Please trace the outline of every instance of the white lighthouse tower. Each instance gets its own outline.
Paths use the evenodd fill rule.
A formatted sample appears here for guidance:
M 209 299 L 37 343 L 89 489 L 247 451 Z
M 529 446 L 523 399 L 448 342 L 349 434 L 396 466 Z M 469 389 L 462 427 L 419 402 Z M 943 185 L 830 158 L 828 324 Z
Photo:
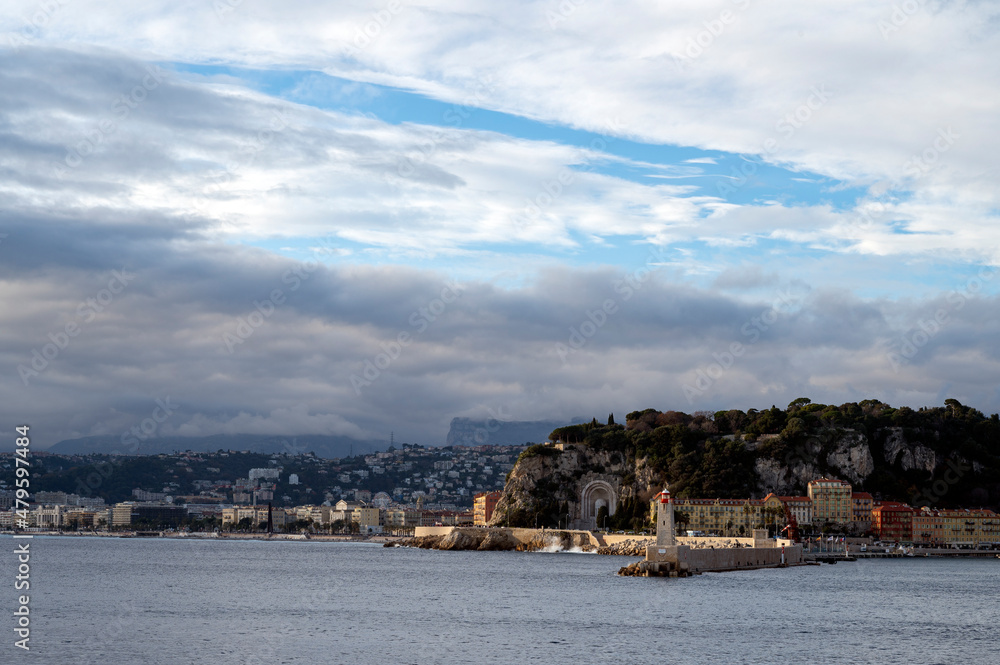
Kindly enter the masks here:
M 657 508 L 657 519 L 656 546 L 660 548 L 675 546 L 675 540 L 674 506 L 669 491 L 666 488 L 660 493 Z

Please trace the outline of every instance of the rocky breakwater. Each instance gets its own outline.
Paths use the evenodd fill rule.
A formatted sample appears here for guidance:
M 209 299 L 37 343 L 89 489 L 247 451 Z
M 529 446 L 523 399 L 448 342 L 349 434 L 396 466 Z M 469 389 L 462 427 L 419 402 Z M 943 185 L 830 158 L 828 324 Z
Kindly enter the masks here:
M 569 531 L 490 528 L 457 528 L 446 534 L 422 536 L 391 543 L 385 543 L 386 547 L 396 546 L 443 550 L 514 551 L 594 551 L 589 539 L 585 534 Z
M 597 553 L 604 555 L 635 556 L 640 556 L 644 557 L 646 554 L 646 547 L 655 544 L 655 539 L 630 539 L 598 548 Z

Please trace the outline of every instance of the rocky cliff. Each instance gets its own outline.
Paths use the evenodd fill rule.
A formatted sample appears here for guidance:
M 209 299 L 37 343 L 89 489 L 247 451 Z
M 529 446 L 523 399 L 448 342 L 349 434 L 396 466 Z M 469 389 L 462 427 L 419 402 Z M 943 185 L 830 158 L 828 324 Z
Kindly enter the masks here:
M 584 491 L 598 480 L 613 488 L 618 500 L 618 517 L 608 524 L 616 529 L 641 528 L 645 523 L 650 499 L 667 483 L 678 496 L 709 498 L 761 498 L 771 491 L 780 495 L 805 495 L 808 482 L 819 477 L 836 477 L 850 482 L 857 491 L 867 491 L 879 498 L 905 501 L 914 505 L 996 506 L 1000 485 L 996 484 L 997 466 L 988 454 L 972 460 L 954 450 L 945 450 L 933 430 L 885 426 L 866 433 L 863 427 L 820 427 L 808 431 L 745 437 L 741 435 L 687 437 L 683 428 L 662 427 L 643 433 L 629 432 L 620 426 L 595 426 L 584 441 L 528 448 L 511 471 L 493 519 L 494 525 L 531 526 L 539 525 L 588 528 Z M 970 452 L 981 449 L 972 442 L 965 446 Z M 591 499 L 590 518 L 597 511 Z
M 756 476 L 755 489 L 761 493 L 773 492 L 780 495 L 804 494 L 808 482 L 819 477 L 828 476 L 840 478 L 861 487 L 876 468 L 868 439 L 857 431 L 847 429 L 829 431 L 785 449 L 783 454 L 776 457 L 767 455 L 769 448 L 757 446 L 762 454 L 756 458 L 754 469 Z

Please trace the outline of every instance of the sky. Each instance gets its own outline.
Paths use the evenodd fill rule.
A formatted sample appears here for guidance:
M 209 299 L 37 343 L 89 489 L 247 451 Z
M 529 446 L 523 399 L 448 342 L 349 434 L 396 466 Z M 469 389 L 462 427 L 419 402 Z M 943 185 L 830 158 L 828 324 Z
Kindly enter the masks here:
M 802 395 L 824 404 L 879 398 L 894 405 L 937 406 L 950 397 L 989 413 L 1000 411 L 1000 238 L 996 156 L 1000 150 L 1000 6 L 989 2 L 767 2 L 425 1 L 276 3 L 259 0 L 92 2 L 81 0 L 10 0 L 0 10 L 0 428 L 29 424 L 37 447 L 89 435 L 199 436 L 223 433 L 324 434 L 441 445 L 453 417 L 565 421 L 649 408 L 700 411 L 779 407 Z

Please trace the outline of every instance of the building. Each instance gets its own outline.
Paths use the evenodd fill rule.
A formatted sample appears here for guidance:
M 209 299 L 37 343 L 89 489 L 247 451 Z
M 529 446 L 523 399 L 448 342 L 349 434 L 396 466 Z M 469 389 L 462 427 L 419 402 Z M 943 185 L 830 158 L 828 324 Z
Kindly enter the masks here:
M 66 507 L 62 505 L 39 505 L 30 514 L 34 525 L 41 528 L 58 529 L 63 525 L 63 519 L 66 511 Z
M 869 531 L 872 527 L 872 510 L 874 506 L 874 501 L 872 495 L 866 492 L 852 492 L 852 519 L 857 529 L 863 532 Z
M 67 492 L 43 491 L 35 493 L 33 497 L 35 502 L 39 504 L 60 505 L 67 505 L 69 502 Z
M 235 507 L 222 509 L 222 527 L 225 528 L 231 525 L 238 526 L 245 518 L 252 529 L 256 528 L 260 523 L 257 507 L 251 506 L 233 506 Z M 267 516 L 266 507 L 263 507 L 263 520 L 266 524 Z
M 131 525 L 132 517 L 132 510 L 135 505 L 135 502 L 125 502 L 115 504 L 108 509 L 108 517 L 110 521 L 106 522 L 109 527 L 126 527 Z
M 360 533 L 365 534 L 381 534 L 384 524 L 384 512 L 377 508 L 367 507 L 357 507 L 352 514 L 352 521 L 358 524 Z
M 780 508 L 793 516 L 798 526 L 810 525 L 813 519 L 812 502 L 808 497 L 784 496 L 778 496 L 770 493 L 764 500 L 765 507 L 776 508 Z
M 177 528 L 188 516 L 187 508 L 168 504 L 151 503 L 149 504 L 137 504 L 132 507 L 131 520 L 138 526 L 154 528 Z
M 94 510 L 74 507 L 67 510 L 63 516 L 63 525 L 75 528 L 85 528 L 94 526 L 94 521 L 97 514 Z
M 494 491 L 474 494 L 473 524 L 479 526 L 484 526 L 489 523 L 493 515 L 496 506 L 502 495 L 502 491 Z
M 255 486 L 257 480 L 262 479 L 277 481 L 280 476 L 281 468 L 253 468 L 248 473 L 248 480 L 252 486 Z
M 422 511 L 398 508 L 385 511 L 385 528 L 395 530 L 410 529 L 421 525 Z
M 676 518 L 677 523 L 687 530 L 719 535 L 749 535 L 753 529 L 768 523 L 777 523 L 775 516 L 767 517 L 763 500 L 743 499 L 675 499 L 672 503 L 678 514 Z M 654 497 L 651 503 L 652 515 L 656 514 L 658 500 Z
M 132 494 L 136 501 L 142 501 L 146 502 L 155 501 L 162 501 L 166 499 L 167 494 L 162 492 L 150 492 L 137 488 L 132 490 Z
M 1000 546 L 1000 516 L 990 510 L 980 509 L 957 509 L 947 510 L 925 507 L 913 513 L 913 544 L 933 547 L 976 548 L 984 547 L 989 548 Z
M 873 530 L 881 541 L 907 543 L 913 542 L 913 522 L 914 510 L 905 504 L 897 502 L 877 502 L 872 511 L 873 519 Z
M 808 498 L 812 501 L 813 523 L 819 525 L 829 522 L 836 524 L 845 525 L 853 521 L 853 512 L 852 489 L 850 484 L 841 480 L 826 478 L 821 478 L 809 482 L 807 488 Z

